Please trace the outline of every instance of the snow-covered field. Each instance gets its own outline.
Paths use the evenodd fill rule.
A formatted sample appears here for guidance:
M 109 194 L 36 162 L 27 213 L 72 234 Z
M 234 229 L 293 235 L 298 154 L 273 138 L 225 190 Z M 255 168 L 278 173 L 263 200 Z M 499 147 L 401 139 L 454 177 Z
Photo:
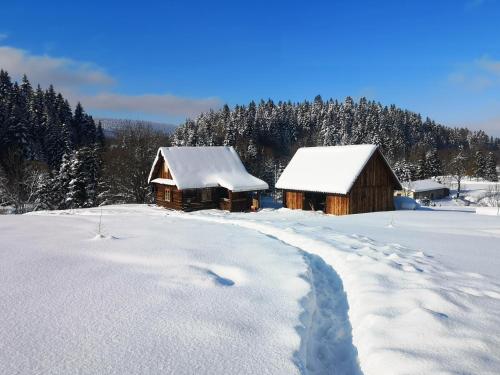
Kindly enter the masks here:
M 102 210 L 103 236 L 96 236 L 101 208 L 0 217 L 0 373 L 41 374 L 92 373 L 109 374 L 205 373 L 214 374 L 496 374 L 500 371 L 500 217 L 475 215 L 473 209 L 442 207 L 434 210 L 400 211 L 336 217 L 316 213 L 277 209 L 248 214 L 231 214 L 214 210 L 186 214 L 142 205 L 105 206 Z
M 457 191 L 457 184 L 448 176 L 443 176 L 439 178 L 443 181 L 443 184 L 450 188 L 450 196 L 443 199 L 434 201 L 437 206 L 462 206 L 467 205 L 471 207 L 492 206 L 496 206 L 500 205 L 500 182 L 494 182 L 468 177 L 464 178 L 461 183 L 461 188 L 460 199 L 456 200 L 455 198 Z M 492 195 L 496 195 L 498 198 L 492 198 Z

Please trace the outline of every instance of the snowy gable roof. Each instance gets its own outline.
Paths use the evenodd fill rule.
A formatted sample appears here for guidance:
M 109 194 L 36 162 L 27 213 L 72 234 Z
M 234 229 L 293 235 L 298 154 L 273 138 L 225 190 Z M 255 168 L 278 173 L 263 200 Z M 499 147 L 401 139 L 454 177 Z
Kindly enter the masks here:
M 347 194 L 362 171 L 365 166 L 377 149 L 377 145 L 349 145 L 346 146 L 310 147 L 298 149 L 290 162 L 283 172 L 276 185 L 277 188 L 304 191 L 310 191 L 340 194 Z M 398 181 L 396 176 L 392 173 L 396 181 Z
M 267 183 L 251 175 L 247 172 L 238 155 L 233 147 L 223 146 L 217 146 L 213 147 L 160 147 L 152 167 L 149 177 L 148 182 L 156 182 L 152 179 L 157 168 L 157 164 L 161 156 L 165 161 L 171 173 L 173 181 L 179 190 L 186 189 L 216 187 L 221 186 L 235 192 L 242 191 L 264 190 L 268 188 Z
M 446 189 L 448 188 L 444 185 L 443 185 L 432 179 L 425 179 L 423 180 L 419 180 L 407 182 L 404 182 L 402 185 L 404 190 L 407 190 L 413 192 L 422 192 L 435 190 L 442 189 Z

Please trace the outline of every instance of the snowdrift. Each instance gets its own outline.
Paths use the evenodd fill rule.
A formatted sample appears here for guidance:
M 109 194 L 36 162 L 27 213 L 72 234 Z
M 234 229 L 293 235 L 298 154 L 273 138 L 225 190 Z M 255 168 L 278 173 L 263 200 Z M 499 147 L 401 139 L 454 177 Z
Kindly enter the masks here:
M 396 210 L 416 210 L 419 206 L 419 204 L 413 199 L 409 197 L 397 196 L 399 197 L 394 197 L 394 205 Z

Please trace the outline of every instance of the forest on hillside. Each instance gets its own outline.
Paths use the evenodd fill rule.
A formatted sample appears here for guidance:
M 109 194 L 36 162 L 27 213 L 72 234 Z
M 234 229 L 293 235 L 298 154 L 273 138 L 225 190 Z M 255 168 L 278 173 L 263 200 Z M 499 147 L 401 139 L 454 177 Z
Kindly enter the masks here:
M 195 120 L 188 120 L 175 131 L 172 142 L 176 145 L 233 145 L 250 171 L 273 185 L 275 178 L 286 165 L 298 147 L 323 146 L 370 143 L 378 145 L 400 178 L 404 180 L 437 176 L 444 173 L 450 161 L 460 155 L 467 173 L 493 179 L 492 169 L 496 163 L 496 155 L 500 148 L 500 139 L 491 137 L 481 130 L 473 131 L 466 128 L 451 128 L 437 124 L 429 118 L 423 119 L 420 114 L 398 108 L 394 105 L 388 106 L 362 98 L 357 103 L 349 96 L 342 103 L 332 99 L 324 100 L 318 95 L 312 102 L 306 101 L 300 103 L 263 101 L 258 104 L 252 101 L 246 106 L 238 105 L 232 110 L 226 105 L 221 110 L 203 113 Z M 483 159 L 485 165 L 477 166 L 476 158 Z
M 146 181 L 150 166 L 158 147 L 169 143 L 169 138 L 164 132 L 152 129 L 150 125 L 132 121 L 124 124 L 113 131 L 113 136 L 105 139 L 104 131 L 100 121 L 96 124 L 92 116 L 88 115 L 79 102 L 73 110 L 61 93 L 57 93 L 52 85 L 45 89 L 33 87 L 25 75 L 20 82 L 13 82 L 8 73 L 2 70 L 0 74 L 0 206 L 12 207 L 13 212 L 18 213 L 41 209 L 63 209 L 95 206 L 106 203 L 147 202 L 151 200 L 151 190 Z
M 50 85 L 47 89 L 33 88 L 27 77 L 23 77 L 20 83 L 13 81 L 7 72 L 0 70 L 0 206 L 10 206 L 17 213 L 40 209 L 62 209 L 86 207 L 115 203 L 146 203 L 152 201 L 152 191 L 147 182 L 147 177 L 158 147 L 171 145 L 233 145 L 239 154 L 248 170 L 272 186 L 298 147 L 371 143 L 378 144 L 402 181 L 448 173 L 459 178 L 469 175 L 496 181 L 496 157 L 500 148 L 500 139 L 490 137 L 482 131 L 472 131 L 466 128 L 451 128 L 440 125 L 415 113 L 392 106 L 386 106 L 362 98 L 356 103 L 350 96 L 342 102 L 316 97 L 313 102 L 305 101 L 301 103 L 262 101 L 258 104 L 252 102 L 246 106 L 238 105 L 231 109 L 226 105 L 219 110 L 200 114 L 195 120 L 188 119 L 171 134 L 146 122 L 130 120 L 107 121 L 120 126 L 104 126 L 87 114 L 79 102 L 73 110 L 67 100 Z

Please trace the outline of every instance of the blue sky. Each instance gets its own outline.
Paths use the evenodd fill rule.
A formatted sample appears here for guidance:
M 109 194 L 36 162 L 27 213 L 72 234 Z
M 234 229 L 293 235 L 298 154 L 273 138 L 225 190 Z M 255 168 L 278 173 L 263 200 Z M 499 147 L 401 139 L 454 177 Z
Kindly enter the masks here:
M 73 101 L 81 100 L 89 112 L 96 115 L 149 119 L 177 123 L 206 109 L 228 103 L 232 105 L 262 99 L 300 101 L 321 94 L 324 98 L 365 97 L 419 112 L 447 125 L 461 125 L 485 129 L 500 136 L 500 0 L 401 1 L 368 1 L 253 1 L 130 2 L 88 1 L 84 3 L 27 1 L 2 3 L 0 31 L 0 66 L 17 78 L 24 71 L 34 81 L 45 85 L 50 81 Z

